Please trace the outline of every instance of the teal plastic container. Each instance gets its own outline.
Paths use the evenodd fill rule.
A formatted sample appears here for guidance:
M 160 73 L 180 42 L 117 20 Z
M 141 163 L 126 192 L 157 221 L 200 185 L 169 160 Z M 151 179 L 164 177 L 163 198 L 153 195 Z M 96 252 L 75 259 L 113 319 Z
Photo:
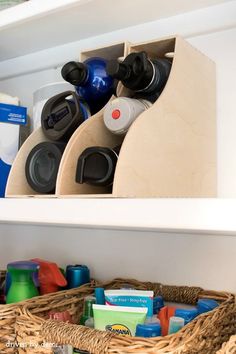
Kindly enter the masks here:
M 8 263 L 7 269 L 10 274 L 11 278 L 11 285 L 7 294 L 6 299 L 7 304 L 19 302 L 39 295 L 38 289 L 36 287 L 33 281 L 33 273 L 38 272 L 39 268 L 39 264 L 35 262 L 25 261 L 18 262 Z

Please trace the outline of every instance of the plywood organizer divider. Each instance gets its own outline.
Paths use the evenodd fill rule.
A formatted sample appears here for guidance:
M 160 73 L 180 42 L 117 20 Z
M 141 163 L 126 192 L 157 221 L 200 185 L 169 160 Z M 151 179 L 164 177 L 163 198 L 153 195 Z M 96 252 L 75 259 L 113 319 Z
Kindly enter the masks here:
M 168 52 L 174 52 L 173 64 L 168 81 L 161 95 L 151 108 L 141 114 L 132 125 L 127 134 L 122 145 L 115 173 L 113 189 L 113 196 L 118 197 L 214 197 L 217 193 L 216 150 L 216 96 L 215 65 L 211 60 L 201 53 L 180 37 L 169 39 L 149 42 L 130 46 L 130 52 L 145 50 L 151 58 L 162 57 Z
M 215 66 L 213 62 L 180 37 L 173 37 L 165 39 L 157 40 L 129 46 L 128 53 L 145 50 L 151 58 L 164 57 L 166 53 L 174 53 L 171 72 L 164 90 L 153 106 L 139 116 L 132 125 L 125 137 L 120 152 L 115 174 L 112 194 L 106 196 L 115 197 L 212 197 L 216 196 L 217 181 L 216 176 L 216 123 Z M 75 170 L 78 157 L 84 148 L 94 145 L 98 145 L 111 147 L 117 145 L 119 139 L 107 131 L 102 120 L 102 112 L 99 112 L 95 117 L 74 134 L 68 145 L 61 164 L 57 187 L 57 193 L 62 196 L 87 196 L 91 193 L 101 197 L 101 193 L 105 193 L 107 189 L 75 184 Z M 119 96 L 126 96 L 130 93 L 120 86 Z
M 7 184 L 6 193 L 6 197 L 57 197 L 57 194 L 90 193 L 98 193 L 98 191 L 88 188 L 84 185 L 82 185 L 82 193 L 79 188 L 75 192 L 75 188 L 79 185 L 74 182 L 75 178 L 75 170 L 77 161 L 79 154 L 86 147 L 99 144 L 105 146 L 113 146 L 112 142 L 113 138 L 114 142 L 120 143 L 121 138 L 114 138 L 113 135 L 101 127 L 102 123 L 102 111 L 101 111 L 83 123 L 73 134 L 64 153 L 61 163 L 63 168 L 59 169 L 57 186 L 55 195 L 49 194 L 45 195 L 41 195 L 34 191 L 29 185 L 25 176 L 25 164 L 28 155 L 34 146 L 43 141 L 50 141 L 44 135 L 41 128 L 32 133 L 22 146 L 18 153 L 11 169 Z M 108 59 L 115 59 L 126 56 L 128 49 L 128 43 L 119 43 L 106 47 L 81 52 L 79 60 L 83 61 L 88 58 L 96 56 Z M 100 192 L 107 192 L 106 188 L 101 190 Z
M 123 138 L 110 133 L 106 128 L 103 122 L 103 111 L 99 112 L 81 125 L 75 132 L 68 143 L 62 158 L 59 170 L 56 189 L 56 195 L 62 197 L 87 197 L 101 197 L 105 195 L 111 197 L 213 197 L 217 195 L 216 161 L 216 100 L 215 65 L 211 60 L 194 48 L 186 41 L 180 37 L 173 37 L 132 45 L 122 45 L 122 50 L 116 46 L 82 53 L 81 59 L 85 59 L 90 56 L 99 55 L 110 59 L 128 54 L 128 53 L 145 50 L 151 58 L 164 57 L 166 53 L 174 53 L 171 72 L 167 83 L 161 95 L 151 108 L 141 114 L 131 126 L 123 141 L 115 173 L 112 194 L 108 195 L 109 189 L 91 186 L 84 184 L 80 185 L 75 182 L 76 167 L 78 158 L 84 149 L 90 146 L 102 146 L 113 147 L 121 143 Z M 7 190 L 8 196 L 18 189 L 12 187 L 14 170 L 21 169 L 18 159 L 23 153 L 19 152 L 10 177 Z M 127 91 L 119 84 L 118 96 L 127 96 Z M 20 190 L 20 180 L 17 184 Z

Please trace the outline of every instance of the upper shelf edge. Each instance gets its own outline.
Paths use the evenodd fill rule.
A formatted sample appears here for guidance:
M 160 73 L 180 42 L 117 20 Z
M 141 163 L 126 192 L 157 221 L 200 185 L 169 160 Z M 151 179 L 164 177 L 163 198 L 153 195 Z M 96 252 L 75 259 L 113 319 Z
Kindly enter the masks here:
M 236 204 L 236 199 L 198 198 L 193 199 L 189 198 L 183 199 L 179 198 L 141 199 L 96 198 L 88 198 L 68 199 L 64 198 L 58 199 L 38 199 L 34 198 L 22 199 L 7 198 L 0 200 L 0 223 L 7 223 L 48 225 L 114 229 L 154 231 L 176 233 L 213 234 L 236 235 L 236 220 L 235 216 Z

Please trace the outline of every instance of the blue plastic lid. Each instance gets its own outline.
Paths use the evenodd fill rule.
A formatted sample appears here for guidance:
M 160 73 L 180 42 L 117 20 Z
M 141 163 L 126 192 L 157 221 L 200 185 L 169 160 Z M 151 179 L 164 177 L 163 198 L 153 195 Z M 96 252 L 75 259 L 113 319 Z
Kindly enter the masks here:
M 28 270 L 35 271 L 39 270 L 39 264 L 35 262 L 29 261 L 18 261 L 7 264 L 7 268 L 8 270 L 15 269 Z
M 185 322 L 185 326 L 187 324 L 191 321 L 196 317 L 197 317 L 198 313 L 198 311 L 195 307 L 194 309 L 176 309 L 175 314 L 175 316 L 183 318 Z
M 90 281 L 90 273 L 89 268 L 85 265 L 68 265 L 66 268 L 66 276 L 70 276 L 69 275 L 74 273 L 80 274 L 84 275 L 83 276 L 87 283 L 88 282 Z
M 201 314 L 205 312 L 211 311 L 212 310 L 218 306 L 219 306 L 219 303 L 216 301 L 212 299 L 199 299 L 197 303 L 197 305 L 198 313 Z
M 89 268 L 85 265 L 79 264 L 76 264 L 72 265 L 67 265 L 68 270 L 70 268 Z
M 161 327 L 159 323 L 150 323 L 146 324 L 138 324 L 136 328 L 136 332 L 135 336 L 138 337 L 154 337 L 161 336 Z
M 157 314 L 162 307 L 164 307 L 164 301 L 162 296 L 157 296 L 153 298 L 153 314 Z

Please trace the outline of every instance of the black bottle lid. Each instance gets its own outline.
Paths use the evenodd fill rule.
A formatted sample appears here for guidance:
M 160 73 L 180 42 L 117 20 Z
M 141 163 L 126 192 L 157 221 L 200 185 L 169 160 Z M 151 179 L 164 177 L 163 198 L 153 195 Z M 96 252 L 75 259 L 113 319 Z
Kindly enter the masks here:
M 150 60 L 149 60 L 146 52 L 139 52 L 137 53 L 132 53 L 128 55 L 122 63 L 120 63 L 116 60 L 110 60 L 107 64 L 106 69 L 108 74 L 117 79 L 121 80 L 124 85 L 128 88 L 136 91 L 141 90 L 148 86 L 152 80 L 154 73 L 153 66 Z
M 66 145 L 65 143 L 42 142 L 36 145 L 30 152 L 27 158 L 25 166 L 25 173 L 27 181 L 33 190 L 39 193 L 44 194 L 53 193 L 55 192 L 56 180 L 59 166 L 62 155 Z
M 61 74 L 64 80 L 76 86 L 82 85 L 86 80 L 88 72 L 87 67 L 84 63 L 72 61 L 67 63 L 62 67 Z
M 67 91 L 54 96 L 47 101 L 44 106 L 42 111 L 41 118 L 41 125 L 45 136 L 54 141 L 63 140 L 68 140 L 68 139 L 79 125 L 84 121 L 84 117 L 82 112 L 80 108 L 79 98 L 75 92 L 71 91 Z
M 91 185 L 102 186 L 110 186 L 113 182 L 114 174 L 120 148 L 121 147 L 117 147 L 113 149 L 103 147 L 96 146 L 87 148 L 83 151 L 78 160 L 76 174 L 76 182 L 81 184 L 86 183 Z

